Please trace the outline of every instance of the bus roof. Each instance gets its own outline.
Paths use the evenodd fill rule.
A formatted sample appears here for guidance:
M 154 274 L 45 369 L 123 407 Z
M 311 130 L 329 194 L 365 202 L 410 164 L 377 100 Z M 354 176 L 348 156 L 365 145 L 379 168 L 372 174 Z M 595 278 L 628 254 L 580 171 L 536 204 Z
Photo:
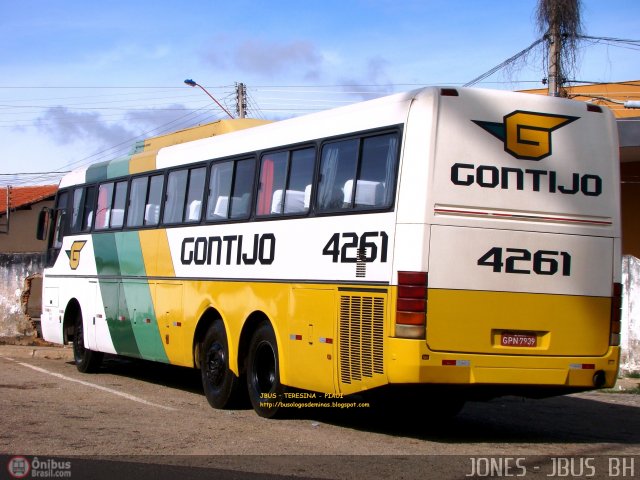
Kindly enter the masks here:
M 145 140 L 143 151 L 120 158 L 94 164 L 67 174 L 61 181 L 60 188 L 76 184 L 89 183 L 152 170 L 234 155 L 303 142 L 325 137 L 404 123 L 411 101 L 417 94 L 426 90 L 436 91 L 435 86 L 392 95 L 271 123 L 253 119 L 224 120 L 197 128 L 195 134 L 188 129 Z

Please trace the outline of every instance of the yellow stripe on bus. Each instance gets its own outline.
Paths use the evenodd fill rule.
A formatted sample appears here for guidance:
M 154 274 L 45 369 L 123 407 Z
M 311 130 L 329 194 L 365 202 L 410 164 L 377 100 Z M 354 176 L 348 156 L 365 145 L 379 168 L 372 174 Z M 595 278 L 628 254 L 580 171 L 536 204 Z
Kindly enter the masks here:
M 147 277 L 159 277 L 163 280 L 150 281 L 149 287 L 163 347 L 170 363 L 180 365 L 191 365 L 191 349 L 185 349 L 184 339 L 186 334 L 182 309 L 183 288 L 181 283 L 169 280 L 175 276 L 165 229 L 160 230 L 143 230 L 139 232 L 140 243 Z
M 154 170 L 156 169 L 156 163 L 157 151 L 144 151 L 140 153 L 133 155 L 130 161 L 129 166 L 129 173 L 133 175 L 134 174 L 141 173 Z

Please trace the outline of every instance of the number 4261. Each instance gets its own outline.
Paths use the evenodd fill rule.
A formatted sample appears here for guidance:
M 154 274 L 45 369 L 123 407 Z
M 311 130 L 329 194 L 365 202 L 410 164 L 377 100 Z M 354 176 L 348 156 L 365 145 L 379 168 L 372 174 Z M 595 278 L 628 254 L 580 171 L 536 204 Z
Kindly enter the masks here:
M 571 255 L 567 252 L 561 251 L 539 250 L 533 253 L 526 249 L 516 248 L 511 248 L 493 247 L 477 260 L 478 266 L 487 266 L 492 268 L 493 272 L 502 272 L 516 274 L 523 274 L 554 275 L 561 271 L 562 276 L 570 276 L 571 272 Z

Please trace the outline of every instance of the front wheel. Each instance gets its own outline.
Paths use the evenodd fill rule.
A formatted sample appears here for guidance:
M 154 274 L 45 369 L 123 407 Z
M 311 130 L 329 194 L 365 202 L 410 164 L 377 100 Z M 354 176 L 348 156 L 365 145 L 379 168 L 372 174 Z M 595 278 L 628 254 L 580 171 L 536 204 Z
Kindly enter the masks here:
M 263 323 L 256 330 L 250 342 L 247 367 L 247 383 L 250 400 L 254 409 L 259 416 L 267 418 L 273 418 L 282 414 L 283 409 L 282 405 L 285 388 L 280 382 L 279 369 L 279 361 L 277 344 L 273 330 L 268 323 Z
M 222 321 L 216 321 L 208 330 L 201 347 L 201 353 L 200 364 L 203 388 L 208 402 L 212 407 L 220 409 L 232 406 L 239 398 L 239 378 L 229 369 L 229 358 L 227 337 Z
M 100 352 L 93 351 L 85 347 L 84 338 L 84 332 L 82 314 L 78 309 L 76 317 L 74 333 L 73 346 L 74 359 L 77 369 L 83 373 L 92 373 L 97 371 L 102 363 L 103 354 Z

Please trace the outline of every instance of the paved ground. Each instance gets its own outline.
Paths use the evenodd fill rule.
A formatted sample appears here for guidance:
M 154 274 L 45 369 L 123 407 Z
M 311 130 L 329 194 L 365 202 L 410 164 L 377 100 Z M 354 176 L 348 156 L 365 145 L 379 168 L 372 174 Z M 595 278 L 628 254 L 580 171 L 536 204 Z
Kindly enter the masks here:
M 30 336 L 22 339 L 10 338 L 0 338 L 0 355 L 21 358 L 38 358 L 55 359 L 73 361 L 73 352 L 71 346 L 62 346 L 50 344 L 39 339 L 34 339 Z M 620 377 L 615 385 L 614 390 L 623 391 L 637 391 L 640 395 L 640 378 Z
M 98 374 L 79 374 L 72 362 L 72 348 L 41 345 L 0 345 L 0 411 L 5 412 L 0 423 L 0 454 L 71 459 L 73 478 L 127 478 L 162 480 L 172 478 L 248 478 L 249 472 L 260 472 L 260 478 L 342 478 L 346 480 L 379 478 L 437 480 L 465 477 L 472 468 L 487 468 L 490 461 L 505 462 L 510 458 L 527 466 L 527 478 L 547 478 L 559 460 L 574 458 L 574 470 L 595 466 L 598 478 L 607 478 L 610 462 L 633 458 L 640 475 L 640 395 L 592 392 L 540 400 L 507 397 L 485 402 L 469 402 L 459 417 L 442 426 L 417 422 L 410 410 L 391 417 L 372 415 L 365 411 L 315 411 L 296 413 L 286 420 L 264 420 L 248 408 L 233 410 L 212 410 L 205 400 L 197 371 L 153 363 L 110 358 Z M 617 388 L 637 388 L 640 379 L 624 379 Z M 0 480 L 4 473 L 9 457 L 0 455 Z M 130 476 L 139 470 L 146 475 Z M 522 472 L 512 468 L 512 476 Z

